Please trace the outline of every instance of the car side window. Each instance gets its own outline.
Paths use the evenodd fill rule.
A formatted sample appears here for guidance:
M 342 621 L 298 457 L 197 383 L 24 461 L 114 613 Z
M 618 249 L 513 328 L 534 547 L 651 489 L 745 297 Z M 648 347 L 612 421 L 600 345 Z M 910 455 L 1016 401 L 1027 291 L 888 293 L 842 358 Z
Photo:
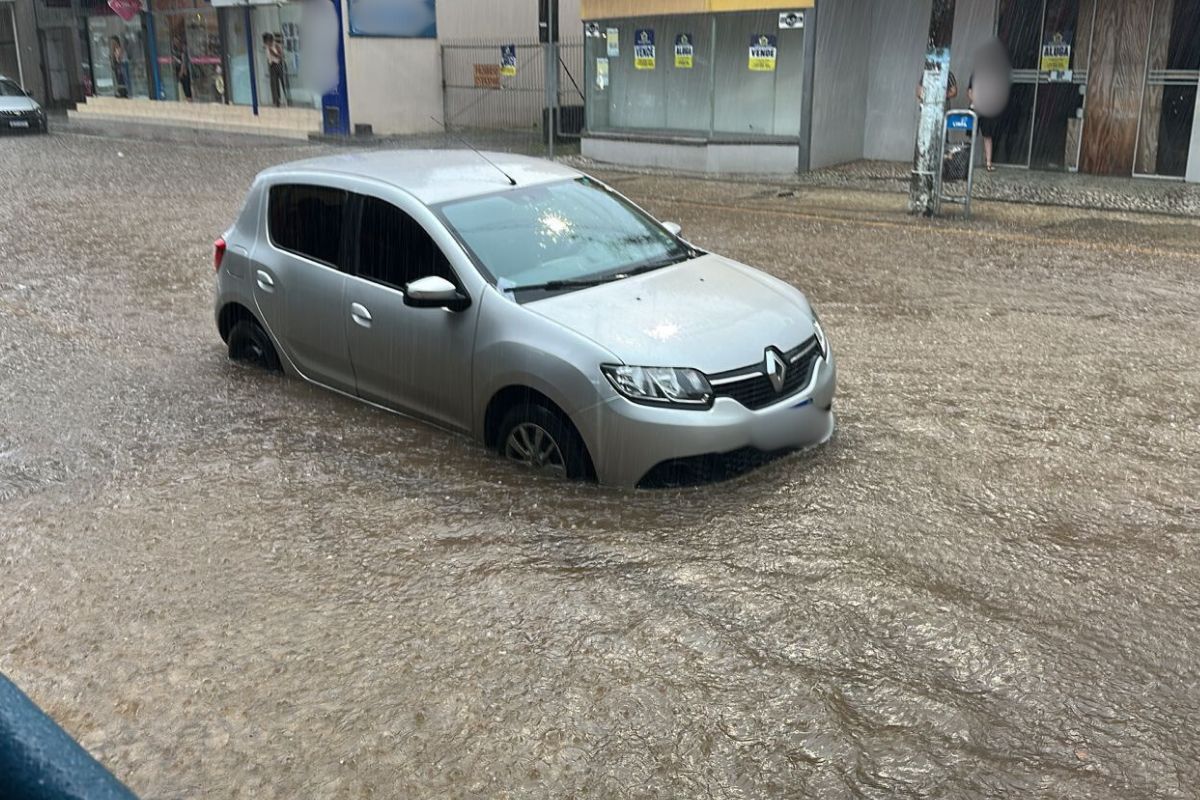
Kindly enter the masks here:
M 269 197 L 268 221 L 271 240 L 277 247 L 338 269 L 344 269 L 341 256 L 344 211 L 348 195 L 346 191 L 328 187 L 299 184 L 286 184 L 271 187 Z
M 459 283 L 446 257 L 425 229 L 404 211 L 385 201 L 371 197 L 363 197 L 357 273 L 363 278 L 402 290 L 410 283 L 421 278 L 433 276 L 443 277 L 456 285 Z

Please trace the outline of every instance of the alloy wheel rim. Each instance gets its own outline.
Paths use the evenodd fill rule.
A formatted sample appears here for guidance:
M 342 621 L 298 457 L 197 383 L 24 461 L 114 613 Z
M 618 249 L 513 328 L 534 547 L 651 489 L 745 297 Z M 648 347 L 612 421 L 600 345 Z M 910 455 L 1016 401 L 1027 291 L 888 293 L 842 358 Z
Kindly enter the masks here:
M 566 474 L 565 462 L 558 444 L 551 434 L 540 426 L 529 422 L 517 426 L 510 432 L 505 445 L 505 453 L 507 458 L 535 470 L 562 476 Z

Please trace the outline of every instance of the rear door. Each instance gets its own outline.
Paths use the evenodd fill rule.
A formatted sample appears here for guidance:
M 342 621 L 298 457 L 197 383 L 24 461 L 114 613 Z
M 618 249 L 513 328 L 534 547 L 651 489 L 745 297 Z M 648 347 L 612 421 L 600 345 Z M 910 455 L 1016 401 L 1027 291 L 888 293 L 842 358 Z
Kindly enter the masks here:
M 341 188 L 308 183 L 283 183 L 269 187 L 267 214 L 268 241 L 255 247 L 252 279 L 256 303 L 264 320 L 289 360 L 309 380 L 353 394 L 355 385 L 346 338 L 347 320 L 342 312 L 346 287 L 347 239 L 350 194 Z
M 463 282 L 432 235 L 405 210 L 382 197 L 362 196 L 354 275 L 348 279 L 346 301 L 349 324 L 348 341 L 360 396 L 459 429 L 470 430 L 472 408 L 471 373 L 478 302 L 462 312 L 412 308 L 404 305 L 404 288 L 414 280 L 435 275 L 448 279 L 466 293 Z

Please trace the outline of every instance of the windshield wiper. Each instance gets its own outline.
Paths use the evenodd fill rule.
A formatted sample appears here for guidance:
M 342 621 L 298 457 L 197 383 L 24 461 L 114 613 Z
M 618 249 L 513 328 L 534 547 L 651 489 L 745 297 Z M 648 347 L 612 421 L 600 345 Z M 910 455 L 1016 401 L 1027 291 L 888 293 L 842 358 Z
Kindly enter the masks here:
M 603 284 L 617 279 L 618 275 L 605 277 L 586 279 L 558 280 L 535 284 L 505 287 L 503 291 L 511 293 L 530 291 L 555 291 L 567 289 L 587 288 Z
M 689 251 L 681 257 L 674 256 L 647 263 L 633 269 L 625 270 L 610 275 L 585 279 L 571 279 L 550 281 L 546 283 L 507 287 L 503 291 L 513 293 L 527 291 L 557 291 L 561 290 L 587 288 L 624 279 L 649 272 L 689 260 L 699 255 L 694 251 Z

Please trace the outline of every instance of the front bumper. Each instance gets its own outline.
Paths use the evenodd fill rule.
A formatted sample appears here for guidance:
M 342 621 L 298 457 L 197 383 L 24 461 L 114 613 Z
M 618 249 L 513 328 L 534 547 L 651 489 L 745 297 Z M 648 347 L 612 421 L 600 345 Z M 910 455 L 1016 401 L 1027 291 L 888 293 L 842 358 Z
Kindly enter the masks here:
M 46 127 L 46 119 L 44 114 L 34 111 L 17 113 L 11 112 L 0 112 L 0 133 L 42 133 Z
M 666 462 L 713 454 L 723 454 L 750 448 L 767 453 L 806 447 L 827 441 L 835 429 L 835 418 L 831 408 L 836 387 L 836 360 L 817 360 L 812 380 L 805 389 L 760 410 L 752 411 L 731 398 L 718 398 L 711 409 L 704 411 L 646 406 L 633 403 L 620 396 L 612 396 L 584 415 L 587 431 L 582 429 L 600 484 L 634 489 L 656 465 Z

